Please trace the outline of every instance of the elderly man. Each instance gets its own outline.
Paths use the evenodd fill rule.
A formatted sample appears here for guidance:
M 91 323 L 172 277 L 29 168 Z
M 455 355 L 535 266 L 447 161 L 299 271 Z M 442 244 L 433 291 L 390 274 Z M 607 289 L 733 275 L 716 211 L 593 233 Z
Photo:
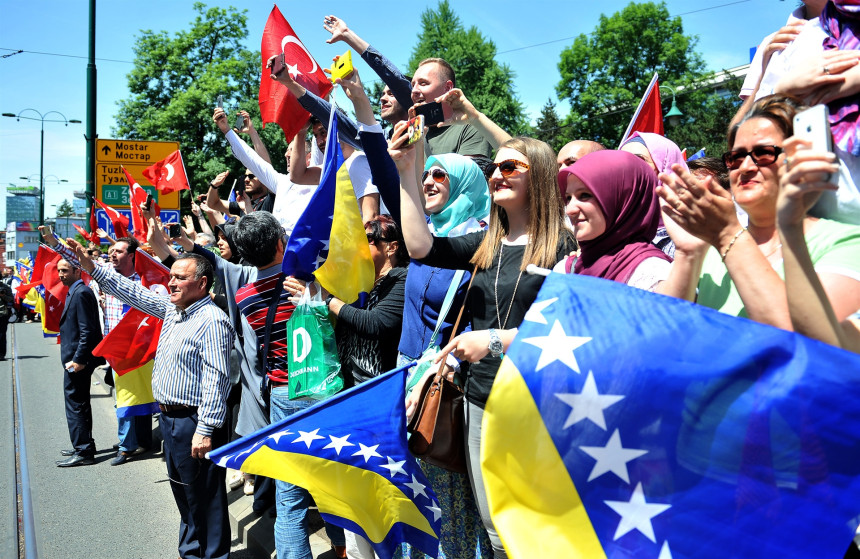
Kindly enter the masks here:
M 181 254 L 172 265 L 168 286 L 169 296 L 159 295 L 105 267 L 96 266 L 79 244 L 70 239 L 69 243 L 76 251 L 81 266 L 94 277 L 104 292 L 114 295 L 127 304 L 164 321 L 153 368 L 152 389 L 161 411 L 160 420 L 168 475 L 181 519 L 179 553 L 181 557 L 214 559 L 229 557 L 231 539 L 226 498 L 225 470 L 205 459 L 206 452 L 227 442 L 226 401 L 229 389 L 229 353 L 236 334 L 228 318 L 214 303 L 209 296 L 214 274 L 210 261 L 196 254 Z

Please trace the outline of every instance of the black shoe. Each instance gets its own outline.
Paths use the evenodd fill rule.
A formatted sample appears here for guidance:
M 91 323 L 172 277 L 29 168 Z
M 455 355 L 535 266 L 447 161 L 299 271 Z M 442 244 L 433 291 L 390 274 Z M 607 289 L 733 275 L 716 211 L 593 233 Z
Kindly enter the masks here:
M 57 461 L 56 464 L 59 467 L 73 467 L 77 466 L 90 465 L 94 464 L 94 458 L 78 455 L 74 455 L 65 460 L 61 461 Z
M 77 453 L 75 449 L 68 449 L 66 450 L 61 450 L 60 454 L 62 455 L 60 456 L 68 457 L 73 456 Z
M 118 451 L 120 447 L 120 445 L 119 443 L 115 443 L 112 447 L 113 450 Z
M 123 451 L 119 451 L 114 459 L 111 460 L 110 463 L 111 466 L 116 466 L 121 465 L 127 462 L 130 458 L 132 454 L 131 453 L 127 453 Z

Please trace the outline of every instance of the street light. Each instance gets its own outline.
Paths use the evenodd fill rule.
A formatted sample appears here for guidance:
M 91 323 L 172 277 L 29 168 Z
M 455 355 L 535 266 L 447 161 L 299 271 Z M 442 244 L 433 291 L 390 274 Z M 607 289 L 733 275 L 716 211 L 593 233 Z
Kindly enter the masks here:
M 15 118 L 19 121 L 23 118 L 29 120 L 41 121 L 40 156 L 40 189 L 39 212 L 39 224 L 44 224 L 44 195 L 45 189 L 43 167 L 44 169 L 44 122 L 63 122 L 66 127 L 70 123 L 82 123 L 77 119 L 68 119 L 61 113 L 57 111 L 50 111 L 44 114 L 32 108 L 28 108 L 21 111 L 17 114 L 7 113 L 2 113 L 2 116 L 7 117 Z M 39 118 L 20 116 L 29 111 L 39 114 Z M 49 120 L 45 118 L 52 114 L 58 114 L 63 120 Z
M 665 85 L 661 85 L 659 90 L 668 89 L 672 95 L 672 102 L 670 110 L 665 116 L 668 121 L 670 126 L 673 127 L 677 126 L 680 122 L 683 113 L 679 109 L 676 103 L 675 95 L 677 90 L 671 86 Z

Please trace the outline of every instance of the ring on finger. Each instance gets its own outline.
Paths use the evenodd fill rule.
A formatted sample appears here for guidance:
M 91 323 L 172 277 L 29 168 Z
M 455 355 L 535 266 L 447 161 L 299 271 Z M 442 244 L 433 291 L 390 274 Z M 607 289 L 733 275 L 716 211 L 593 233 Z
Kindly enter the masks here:
M 824 65 L 823 68 L 823 72 L 825 75 L 829 75 L 830 73 L 829 69 L 827 65 Z

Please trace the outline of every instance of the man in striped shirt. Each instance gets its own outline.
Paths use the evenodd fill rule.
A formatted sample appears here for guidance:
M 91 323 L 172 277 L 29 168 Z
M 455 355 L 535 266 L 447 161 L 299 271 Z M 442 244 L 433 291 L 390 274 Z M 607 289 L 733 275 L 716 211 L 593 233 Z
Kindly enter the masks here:
M 70 239 L 69 243 L 76 251 L 81 267 L 92 275 L 104 292 L 114 295 L 125 303 L 164 321 L 155 358 L 152 377 L 152 390 L 161 410 L 160 423 L 169 478 L 181 519 L 179 549 L 180 557 L 225 558 L 229 556 L 231 538 L 226 497 L 225 471 L 205 458 L 206 452 L 227 442 L 226 401 L 229 389 L 229 354 L 236 334 L 228 318 L 212 301 L 209 295 L 214 273 L 210 262 L 199 255 L 187 254 L 178 257 L 171 268 L 168 296 L 159 295 L 107 268 L 95 265 L 81 246 Z

